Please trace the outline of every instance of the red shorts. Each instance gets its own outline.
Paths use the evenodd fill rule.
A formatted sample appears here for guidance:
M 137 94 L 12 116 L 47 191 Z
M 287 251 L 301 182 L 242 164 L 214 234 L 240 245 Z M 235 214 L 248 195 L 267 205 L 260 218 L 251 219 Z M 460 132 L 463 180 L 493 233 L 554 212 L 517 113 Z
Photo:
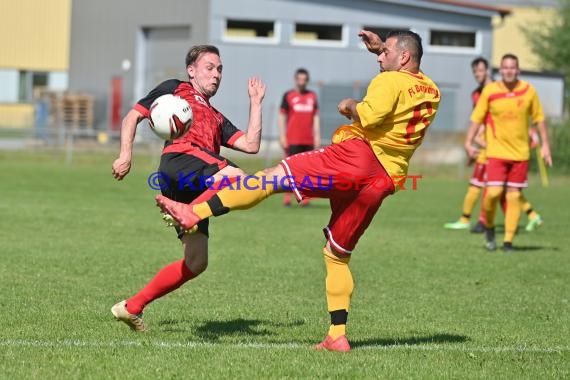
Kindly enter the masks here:
M 488 158 L 487 163 L 487 186 L 503 186 L 519 188 L 524 188 L 528 187 L 527 177 L 528 169 L 528 161 L 516 161 L 493 158 Z
M 471 185 L 478 187 L 484 187 L 486 183 L 486 164 L 479 163 L 475 163 L 473 173 L 469 181 Z
M 352 139 L 317 150 L 298 154 L 282 160 L 281 164 L 287 174 L 290 186 L 298 201 L 305 197 L 314 198 L 329 198 L 332 214 L 328 224 L 323 230 L 331 245 L 338 251 L 347 255 L 351 254 L 361 236 L 369 225 L 381 204 L 383 199 L 394 192 L 394 185 L 392 180 L 378 160 L 369 144 L 363 140 Z

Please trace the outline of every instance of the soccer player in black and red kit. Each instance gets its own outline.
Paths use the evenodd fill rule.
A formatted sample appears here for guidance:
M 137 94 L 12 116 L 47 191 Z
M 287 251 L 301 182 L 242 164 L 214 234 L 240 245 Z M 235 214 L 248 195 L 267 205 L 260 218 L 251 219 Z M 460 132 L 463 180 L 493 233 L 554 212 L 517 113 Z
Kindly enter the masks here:
M 309 82 L 309 73 L 306 69 L 300 68 L 295 71 L 295 88 L 288 91 L 283 95 L 279 113 L 278 122 L 280 137 L 280 143 L 285 152 L 286 157 L 320 148 L 321 143 L 320 132 L 320 122 L 318 101 L 316 93 L 306 88 Z M 285 193 L 283 203 L 286 207 L 291 205 L 291 193 Z M 301 201 L 301 205 L 308 205 L 308 199 Z
M 128 173 L 131 166 L 132 148 L 137 126 L 142 120 L 149 117 L 149 109 L 154 100 L 163 94 L 174 94 L 187 100 L 193 110 L 193 121 L 190 130 L 180 138 L 166 142 L 162 153 L 159 170 L 164 176 L 161 182 L 162 194 L 171 199 L 186 203 L 190 203 L 206 191 L 203 179 L 208 176 L 216 181 L 246 174 L 230 161 L 219 155 L 221 146 L 248 153 L 257 153 L 259 149 L 262 125 L 261 105 L 265 94 L 265 85 L 257 78 L 250 78 L 248 82 L 248 94 L 250 99 L 249 120 L 246 132 L 242 132 L 210 104 L 210 98 L 216 94 L 222 78 L 222 65 L 218 48 L 211 45 L 198 45 L 192 47 L 186 55 L 186 70 L 189 77 L 188 82 L 172 79 L 161 83 L 135 105 L 124 118 L 121 131 L 121 145 L 119 157 L 114 161 L 112 168 L 113 176 L 118 180 L 122 180 Z M 183 246 L 184 258 L 162 268 L 146 286 L 133 296 L 113 306 L 112 311 L 115 318 L 124 322 L 136 331 L 146 331 L 142 316 L 143 309 L 150 302 L 176 289 L 188 281 L 196 277 L 206 269 L 208 260 L 208 220 L 203 220 L 198 226 L 197 231 L 191 234 L 177 227 L 178 236 Z

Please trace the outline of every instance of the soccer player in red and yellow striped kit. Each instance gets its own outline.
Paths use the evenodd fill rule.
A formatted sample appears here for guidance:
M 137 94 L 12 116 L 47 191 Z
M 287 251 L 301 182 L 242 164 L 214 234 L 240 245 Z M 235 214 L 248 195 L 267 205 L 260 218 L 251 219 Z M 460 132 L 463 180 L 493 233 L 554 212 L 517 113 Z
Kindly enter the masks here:
M 529 117 L 537 125 L 542 142 L 542 155 L 548 165 L 552 164 L 547 131 L 542 108 L 536 91 L 531 84 L 518 79 L 519 70 L 518 57 L 507 53 L 501 60 L 500 72 L 502 80 L 491 83 L 484 88 L 480 98 L 471 116 L 471 122 L 465 142 L 465 148 L 469 157 L 475 157 L 478 151 L 471 145 L 481 123 L 486 122 L 486 130 L 485 134 L 487 157 L 487 192 L 484 202 L 486 217 L 486 229 L 485 234 L 487 250 L 496 250 L 494 223 L 497 205 L 506 186 L 507 191 L 506 196 L 505 231 L 503 249 L 508 252 L 513 250 L 512 242 L 519 222 L 521 207 L 521 189 L 527 187 L 528 160 L 530 155 L 529 128 Z
M 477 144 L 479 151 L 476 160 L 469 161 L 475 161 L 473 173 L 470 179 L 468 189 L 463 201 L 462 214 L 457 221 L 444 224 L 444 228 L 455 230 L 468 229 L 470 226 L 470 217 L 477 201 L 482 193 L 479 219 L 475 225 L 471 228 L 471 232 L 476 233 L 484 233 L 486 217 L 484 207 L 484 196 L 486 192 L 485 186 L 486 182 L 486 170 L 487 156 L 485 148 L 480 147 L 484 144 L 485 129 L 483 124 L 478 131 L 475 140 L 483 144 Z M 482 57 L 478 57 L 472 61 L 471 65 L 474 77 L 479 85 L 471 94 L 473 108 L 475 107 L 484 87 L 492 82 L 488 68 L 489 68 L 488 61 Z M 539 227 L 543 222 L 542 218 L 533 208 L 531 204 L 524 196 L 521 191 L 521 210 L 528 215 L 528 223 L 526 227 L 526 231 L 532 231 Z M 538 135 L 535 129 L 530 133 L 531 139 L 531 148 L 534 148 L 538 143 Z M 501 205 L 504 212 L 506 208 L 506 201 L 504 195 L 501 199 Z
M 291 187 L 298 201 L 308 197 L 329 198 L 332 213 L 330 220 L 324 231 L 327 241 L 323 251 L 327 275 L 325 283 L 328 309 L 331 321 L 327 337 L 314 348 L 345 352 L 351 350 L 346 335 L 346 326 L 353 286 L 353 279 L 348 265 L 353 249 L 373 218 L 384 199 L 395 191 L 394 177 L 406 175 L 410 158 L 421 142 L 438 109 L 440 98 L 439 90 L 432 80 L 420 71 L 422 49 L 420 36 L 412 32 L 393 32 L 388 34 L 385 45 L 375 33 L 362 31 L 361 35 L 369 50 L 377 54 L 382 72 L 372 80 L 363 100 L 345 99 L 338 104 L 338 111 L 353 121 L 350 125 L 341 126 L 333 136 L 333 144 L 325 148 L 287 157 L 277 166 L 252 176 L 240 188 L 227 187 L 205 202 L 187 205 L 157 195 L 157 204 L 177 220 L 182 228 L 189 229 L 201 220 L 233 210 L 250 208 L 275 193 Z

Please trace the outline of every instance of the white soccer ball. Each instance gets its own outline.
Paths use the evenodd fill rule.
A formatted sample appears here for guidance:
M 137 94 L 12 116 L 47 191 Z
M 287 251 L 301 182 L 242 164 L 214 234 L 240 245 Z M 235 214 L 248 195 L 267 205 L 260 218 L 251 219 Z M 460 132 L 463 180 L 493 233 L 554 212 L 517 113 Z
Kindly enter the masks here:
M 190 129 L 193 119 L 193 112 L 188 102 L 181 97 L 170 94 L 159 96 L 152 104 L 149 113 L 149 118 L 150 126 L 156 135 L 165 140 L 173 140 L 181 137 Z

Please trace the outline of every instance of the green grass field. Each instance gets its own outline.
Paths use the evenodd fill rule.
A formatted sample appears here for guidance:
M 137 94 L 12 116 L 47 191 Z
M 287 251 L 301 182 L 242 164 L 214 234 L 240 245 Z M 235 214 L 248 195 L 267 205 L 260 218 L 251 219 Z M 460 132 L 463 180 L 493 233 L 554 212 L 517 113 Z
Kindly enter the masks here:
M 210 266 L 202 276 L 146 308 L 145 319 L 152 331 L 137 335 L 112 319 L 109 309 L 114 303 L 133 294 L 162 266 L 181 257 L 181 248 L 172 231 L 163 226 L 146 179 L 153 170 L 148 157 L 136 156 L 134 169 L 121 184 L 111 178 L 112 156 L 76 155 L 73 167 L 64 166 L 62 156 L 0 152 L 0 378 L 79 378 L 83 379 L 198 378 L 500 378 L 557 379 L 570 377 L 570 267 L 568 228 L 568 178 L 553 178 L 549 189 L 541 189 L 534 175 L 527 196 L 546 220 L 544 228 L 532 234 L 521 231 L 514 243 L 521 249 L 512 254 L 485 252 L 481 236 L 443 230 L 442 223 L 456 219 L 467 182 L 426 174 L 415 191 L 403 191 L 386 201 L 354 253 L 351 265 L 356 285 L 349 321 L 349 337 L 354 349 L 349 355 L 313 351 L 310 346 L 324 337 L 328 323 L 324 293 L 324 266 L 320 249 L 325 241 L 320 230 L 329 217 L 327 202 L 318 200 L 311 208 L 282 209 L 279 197 L 274 197 L 252 210 L 217 218 L 211 222 Z M 244 162 L 249 171 L 259 167 L 259 162 Z

